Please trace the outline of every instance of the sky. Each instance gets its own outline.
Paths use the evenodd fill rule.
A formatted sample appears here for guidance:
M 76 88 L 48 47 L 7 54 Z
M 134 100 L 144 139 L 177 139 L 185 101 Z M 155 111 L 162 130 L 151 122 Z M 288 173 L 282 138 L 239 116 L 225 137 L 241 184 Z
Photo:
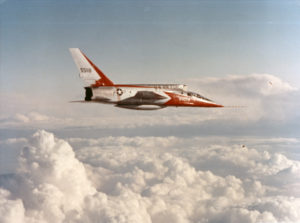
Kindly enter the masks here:
M 0 0 L 0 222 L 110 222 L 242 222 L 300 222 L 300 193 L 299 189 L 300 163 L 300 99 L 300 1 L 240 1 L 218 0 L 207 1 L 179 0 L 146 1 L 142 0 L 107 1 L 57 0 Z M 84 96 L 84 85 L 67 48 L 79 48 L 115 83 L 184 83 L 192 90 L 225 106 L 225 108 L 167 108 L 156 111 L 135 111 L 116 108 L 110 105 L 69 103 L 74 100 L 82 100 Z

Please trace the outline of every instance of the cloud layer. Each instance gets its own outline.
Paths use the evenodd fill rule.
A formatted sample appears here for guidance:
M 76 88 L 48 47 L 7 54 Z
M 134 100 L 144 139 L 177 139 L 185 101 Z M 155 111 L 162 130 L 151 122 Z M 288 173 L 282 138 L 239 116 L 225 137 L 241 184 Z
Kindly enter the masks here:
M 241 76 L 233 75 L 221 78 L 206 78 L 189 80 L 191 87 L 202 90 L 201 91 L 205 94 L 210 96 L 227 106 L 245 106 L 245 109 L 234 110 L 229 113 L 225 113 L 227 119 L 234 120 L 239 120 L 247 122 L 252 122 L 264 120 L 280 121 L 295 117 L 296 113 L 293 109 L 299 107 L 297 96 L 298 89 L 286 82 L 273 75 L 267 74 L 252 74 L 250 75 L 245 75 Z M 218 112 L 217 119 L 221 119 L 219 110 Z
M 44 131 L 37 131 L 28 141 L 20 140 L 26 145 L 22 150 L 19 159 L 19 169 L 15 175 L 0 175 L 0 222 L 7 222 L 299 222 L 300 196 L 299 188 L 300 162 L 295 160 L 291 160 L 281 153 L 272 151 L 272 147 L 266 150 L 259 148 L 249 148 L 245 145 L 201 144 L 201 139 L 195 138 L 185 139 L 173 137 L 162 138 L 158 137 L 109 137 L 101 139 L 68 139 L 74 149 L 66 141 L 58 139 L 52 134 Z M 20 141 L 12 139 L 11 143 Z
M 293 120 L 298 117 L 297 111 L 300 106 L 298 101 L 299 91 L 286 82 L 273 75 L 267 74 L 251 74 L 253 75 L 234 76 L 230 76 L 219 78 L 205 78 L 189 80 L 184 81 L 194 90 L 226 106 L 233 106 L 233 107 L 213 109 L 169 108 L 158 111 L 132 111 L 117 109 L 110 105 L 96 104 L 68 103 L 69 99 L 59 102 L 51 102 L 34 107 L 42 107 L 44 111 L 32 112 L 32 107 L 28 110 L 27 106 L 21 103 L 22 107 L 18 109 L 15 107 L 21 102 L 19 98 L 12 111 L 23 111 L 16 114 L 9 114 L 0 118 L 1 127 L 16 128 L 32 127 L 39 128 L 89 127 L 116 128 L 132 128 L 150 126 L 165 126 L 198 125 L 204 123 L 208 123 L 217 128 L 215 121 L 234 124 L 249 123 L 251 124 L 263 121 L 283 122 Z M 5 107 L 3 107 L 3 114 L 5 114 Z M 14 101 L 10 101 L 9 104 L 14 104 Z M 246 106 L 241 108 L 234 108 L 240 106 Z M 61 111 L 61 106 L 65 107 Z M 51 104 L 51 108 L 47 108 Z

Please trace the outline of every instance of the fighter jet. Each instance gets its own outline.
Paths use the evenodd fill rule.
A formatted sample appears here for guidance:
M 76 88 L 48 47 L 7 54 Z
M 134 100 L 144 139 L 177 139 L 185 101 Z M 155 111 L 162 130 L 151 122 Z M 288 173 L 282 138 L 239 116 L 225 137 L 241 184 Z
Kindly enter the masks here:
M 85 96 L 84 100 L 79 102 L 88 102 L 112 104 L 120 108 L 140 110 L 155 110 L 165 108 L 170 106 L 181 107 L 223 107 L 222 105 L 218 104 L 207 98 L 199 94 L 187 90 L 187 86 L 183 84 L 115 84 L 78 48 L 69 48 L 70 52 L 79 71 L 79 76 L 89 85 L 85 87 Z

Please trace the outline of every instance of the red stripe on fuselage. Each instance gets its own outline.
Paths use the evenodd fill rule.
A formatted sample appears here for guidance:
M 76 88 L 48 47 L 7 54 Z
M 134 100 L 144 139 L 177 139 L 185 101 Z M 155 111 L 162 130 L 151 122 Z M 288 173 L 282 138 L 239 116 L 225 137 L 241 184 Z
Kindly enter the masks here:
M 164 104 L 164 105 L 169 106 L 176 106 L 195 107 L 222 107 L 224 106 L 213 103 L 209 102 L 205 102 L 193 99 L 191 96 L 187 96 L 174 93 L 170 92 L 165 92 L 171 99 Z

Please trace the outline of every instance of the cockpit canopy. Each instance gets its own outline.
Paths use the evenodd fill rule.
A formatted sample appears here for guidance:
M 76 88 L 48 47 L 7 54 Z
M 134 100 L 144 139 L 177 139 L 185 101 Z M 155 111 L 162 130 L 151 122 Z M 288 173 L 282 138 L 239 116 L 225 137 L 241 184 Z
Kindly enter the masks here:
M 184 92 L 189 96 L 192 96 L 202 99 L 209 101 L 211 101 L 211 102 L 213 101 L 197 93 L 189 91 L 186 91 L 188 92 Z

